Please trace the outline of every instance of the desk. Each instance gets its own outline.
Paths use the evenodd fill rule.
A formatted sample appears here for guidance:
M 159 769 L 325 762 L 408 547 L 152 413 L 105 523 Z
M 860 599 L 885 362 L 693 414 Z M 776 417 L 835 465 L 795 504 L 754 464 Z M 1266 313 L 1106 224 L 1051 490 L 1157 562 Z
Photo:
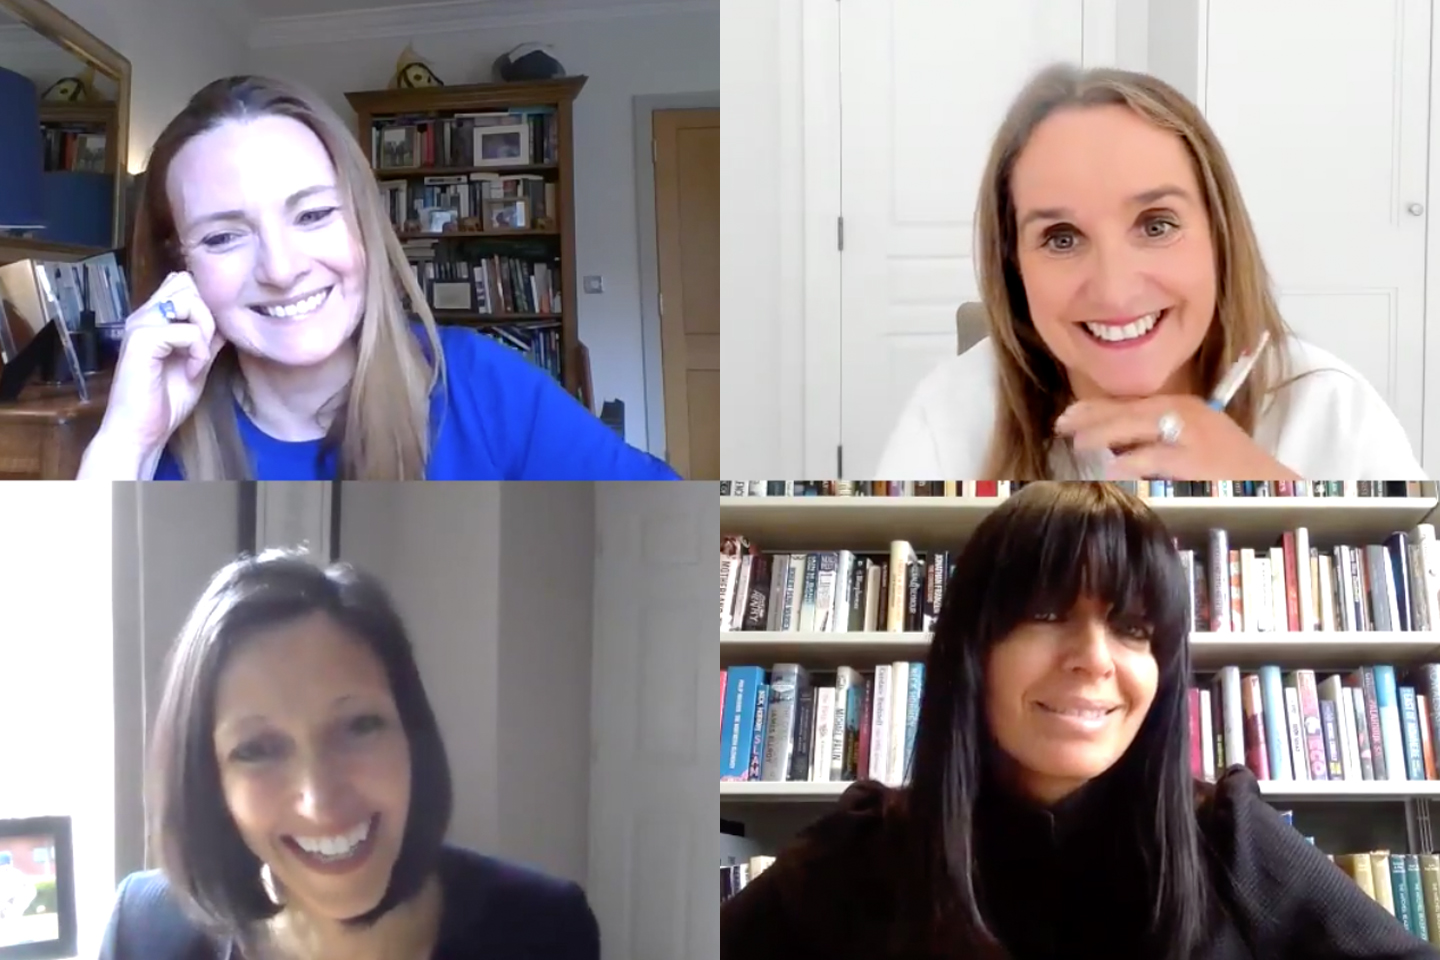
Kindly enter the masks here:
M 25 388 L 16 402 L 0 404 L 0 479 L 70 480 L 75 478 L 84 451 L 98 429 L 105 410 L 110 381 L 109 373 L 89 378 L 90 402 L 81 402 L 73 386 L 63 387 L 33 384 Z

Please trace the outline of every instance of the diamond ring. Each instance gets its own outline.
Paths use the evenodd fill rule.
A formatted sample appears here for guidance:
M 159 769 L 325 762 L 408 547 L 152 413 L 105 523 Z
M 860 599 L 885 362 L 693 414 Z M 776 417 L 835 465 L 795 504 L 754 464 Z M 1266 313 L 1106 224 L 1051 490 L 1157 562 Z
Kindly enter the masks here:
M 1157 425 L 1160 442 L 1167 445 L 1173 445 L 1177 443 L 1180 437 L 1183 425 L 1178 415 L 1173 412 L 1166 412 L 1160 417 Z
M 157 303 L 157 308 L 162 317 L 169 322 L 177 321 L 178 313 L 172 300 L 165 300 Z

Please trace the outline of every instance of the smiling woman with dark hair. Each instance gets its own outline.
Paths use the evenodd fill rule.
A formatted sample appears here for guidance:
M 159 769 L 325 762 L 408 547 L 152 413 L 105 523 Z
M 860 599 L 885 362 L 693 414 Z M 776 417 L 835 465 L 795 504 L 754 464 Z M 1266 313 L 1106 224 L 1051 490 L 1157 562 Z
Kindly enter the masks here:
M 298 555 L 272 552 L 234 562 L 216 575 L 188 618 L 175 648 L 154 730 L 148 804 L 152 846 L 161 868 L 125 879 L 101 952 L 104 960 L 182 960 L 202 956 L 242 960 L 397 959 L 483 957 L 505 960 L 599 960 L 599 928 L 579 886 L 443 843 L 451 815 L 452 787 L 444 745 L 402 623 L 378 582 L 342 563 L 320 568 Z
M 1041 482 L 1027 485 L 988 516 L 961 553 L 934 630 L 907 788 L 891 788 L 869 780 L 848 788 L 837 810 L 806 830 L 796 845 L 722 907 L 721 960 L 861 960 L 941 958 L 1184 958 L 1434 958 L 1438 952 L 1416 938 L 1262 801 L 1252 773 L 1234 766 L 1211 786 L 1190 776 L 1186 695 L 1189 676 L 1187 584 L 1167 529 L 1145 503 L 1109 484 Z

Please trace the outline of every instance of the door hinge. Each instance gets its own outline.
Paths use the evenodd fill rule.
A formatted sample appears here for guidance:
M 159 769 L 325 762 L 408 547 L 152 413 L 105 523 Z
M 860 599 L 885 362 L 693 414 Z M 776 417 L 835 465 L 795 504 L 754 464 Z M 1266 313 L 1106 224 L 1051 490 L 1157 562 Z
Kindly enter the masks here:
M 651 144 L 652 148 L 652 164 L 658 163 L 658 146 L 656 140 L 652 138 Z
M 843 252 L 844 246 L 844 224 L 843 215 L 837 218 L 837 249 Z
M 658 299 L 659 313 L 663 318 L 664 309 L 663 296 L 663 292 L 658 295 Z
M 843 445 L 837 445 L 837 468 L 836 479 L 844 479 L 843 464 Z

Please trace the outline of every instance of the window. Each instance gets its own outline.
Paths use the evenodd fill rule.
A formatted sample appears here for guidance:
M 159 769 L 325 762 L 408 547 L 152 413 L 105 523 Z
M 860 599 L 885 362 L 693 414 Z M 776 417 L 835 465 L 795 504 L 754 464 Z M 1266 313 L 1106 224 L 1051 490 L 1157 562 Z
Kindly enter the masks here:
M 20 548 L 0 551 L 0 676 L 26 678 L 23 683 L 8 684 L 0 701 L 0 732 L 0 748 L 8 774 L 0 778 L 0 819 L 64 815 L 72 818 L 79 957 L 96 956 L 113 901 L 115 888 L 115 759 L 112 588 L 112 485 L 95 483 L 0 483 L 0 540 Z M 15 847 L 0 857 L 0 864 L 31 874 L 37 864 L 48 872 L 54 849 L 43 843 L 30 850 Z

